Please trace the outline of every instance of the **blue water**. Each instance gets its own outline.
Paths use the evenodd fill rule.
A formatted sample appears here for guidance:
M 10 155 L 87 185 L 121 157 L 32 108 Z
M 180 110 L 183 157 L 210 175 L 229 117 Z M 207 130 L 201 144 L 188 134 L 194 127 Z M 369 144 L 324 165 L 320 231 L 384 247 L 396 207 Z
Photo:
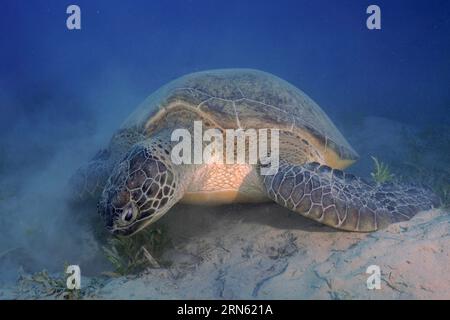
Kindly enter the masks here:
M 7 185 L 0 188 L 16 190 L 17 201 L 23 206 L 22 193 L 31 190 L 54 190 L 53 180 L 69 174 L 67 168 L 73 168 L 98 148 L 137 105 L 160 86 L 186 73 L 207 69 L 244 67 L 264 70 L 286 79 L 310 95 L 327 113 L 344 133 L 359 131 L 351 127 L 374 117 L 397 123 L 414 128 L 448 128 L 450 121 L 450 2 L 443 0 L 349 1 L 224 0 L 120 1 L 106 0 L 42 1 L 3 0 L 0 7 L 0 180 Z M 31 241 L 22 240 L 30 222 L 48 219 L 51 210 L 39 210 L 38 214 L 29 209 L 21 211 L 0 211 L 0 251 L 19 245 L 29 247 Z M 80 5 L 82 29 L 69 31 L 66 27 L 66 9 L 69 4 Z M 371 3 L 381 7 L 381 30 L 367 30 L 366 25 L 366 9 Z M 44 226 L 45 240 L 36 241 L 44 248 L 53 241 L 52 235 L 62 231 L 59 220 L 53 227 Z M 449 139 L 435 146 L 436 157 L 449 156 Z M 371 159 L 360 141 L 360 153 L 363 159 Z M 358 139 L 350 134 L 349 141 L 358 143 Z M 66 157 L 58 156 L 63 149 Z
M 200 1 L 74 1 L 82 10 L 82 31 L 70 31 L 65 28 L 66 9 L 70 1 L 2 1 L 0 25 L 2 94 L 21 101 L 17 104 L 1 104 L 2 112 L 1 124 L 3 129 L 13 126 L 17 115 L 45 111 L 24 101 L 28 96 L 45 94 L 62 96 L 79 101 L 53 107 L 50 116 L 63 121 L 81 118 L 93 108 L 111 108 L 110 101 L 125 100 L 115 108 L 129 109 L 120 114 L 125 114 L 150 93 L 164 83 L 183 74 L 198 70 L 231 67 L 251 67 L 271 72 L 293 83 L 313 97 L 328 112 L 334 114 L 380 115 L 408 122 L 449 122 L 450 89 L 450 3 L 446 1 L 375 1 L 380 6 L 382 15 L 382 30 L 370 31 L 366 28 L 366 7 L 374 1 Z M 101 95 L 105 105 L 87 105 L 84 101 L 89 93 Z

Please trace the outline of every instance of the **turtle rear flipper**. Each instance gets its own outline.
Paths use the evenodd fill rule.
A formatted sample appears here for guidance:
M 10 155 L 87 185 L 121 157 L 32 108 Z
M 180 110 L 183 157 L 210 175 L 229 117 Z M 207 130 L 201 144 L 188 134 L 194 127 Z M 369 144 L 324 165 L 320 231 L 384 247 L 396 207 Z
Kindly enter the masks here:
M 282 164 L 275 175 L 268 175 L 263 177 L 265 186 L 270 198 L 279 204 L 316 221 L 338 229 L 365 232 L 374 231 L 396 222 L 408 220 L 420 211 L 427 210 L 439 205 L 440 200 L 432 191 L 417 187 L 390 183 L 380 184 L 371 184 L 351 174 L 316 163 L 308 163 L 304 165 L 298 165 Z

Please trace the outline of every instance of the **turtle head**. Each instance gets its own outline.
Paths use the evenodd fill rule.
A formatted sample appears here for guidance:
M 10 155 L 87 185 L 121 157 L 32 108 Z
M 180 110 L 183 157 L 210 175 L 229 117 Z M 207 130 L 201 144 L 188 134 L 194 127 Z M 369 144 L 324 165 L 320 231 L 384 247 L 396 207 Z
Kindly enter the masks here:
M 98 205 L 98 209 L 106 224 L 107 229 L 114 234 L 121 235 L 132 235 L 158 219 L 170 209 L 178 200 L 178 183 L 171 165 L 168 151 L 160 144 L 146 144 L 140 143 L 135 145 L 115 167 L 103 191 Z

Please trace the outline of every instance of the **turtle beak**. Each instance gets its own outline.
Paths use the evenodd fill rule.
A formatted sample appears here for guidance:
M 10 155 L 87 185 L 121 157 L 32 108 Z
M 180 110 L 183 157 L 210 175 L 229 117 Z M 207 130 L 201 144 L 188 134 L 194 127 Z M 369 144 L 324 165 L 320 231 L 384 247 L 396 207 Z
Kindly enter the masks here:
M 112 228 L 110 229 L 108 229 L 113 235 L 118 236 L 130 236 L 137 232 L 138 231 L 133 229 L 135 228 L 126 228 L 122 229 Z
M 113 235 L 120 236 L 131 236 L 133 235 L 145 227 L 145 224 L 143 223 L 138 222 L 126 227 L 112 227 L 108 229 Z

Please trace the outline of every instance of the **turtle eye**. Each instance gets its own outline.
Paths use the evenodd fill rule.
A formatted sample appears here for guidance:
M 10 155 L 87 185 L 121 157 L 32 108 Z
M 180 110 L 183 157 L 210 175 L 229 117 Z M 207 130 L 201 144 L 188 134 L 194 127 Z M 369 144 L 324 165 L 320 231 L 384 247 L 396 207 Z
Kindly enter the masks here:
M 123 212 L 122 217 L 123 222 L 128 223 L 132 221 L 134 217 L 133 211 L 134 210 L 130 207 Z

